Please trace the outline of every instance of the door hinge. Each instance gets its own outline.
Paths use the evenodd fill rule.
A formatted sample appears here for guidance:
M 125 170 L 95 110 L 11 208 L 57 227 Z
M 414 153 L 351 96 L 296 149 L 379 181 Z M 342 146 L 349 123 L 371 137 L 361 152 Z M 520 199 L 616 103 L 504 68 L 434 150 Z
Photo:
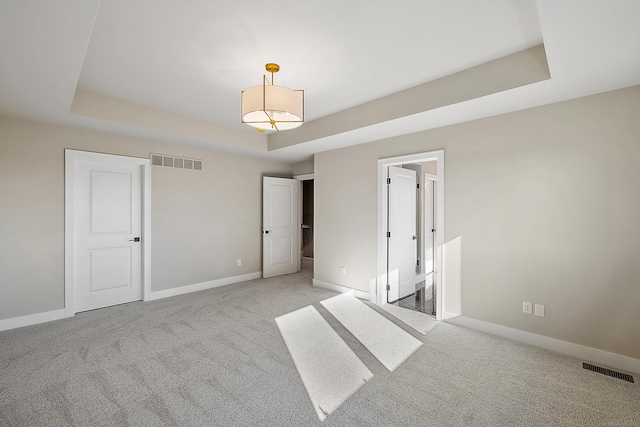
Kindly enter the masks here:
M 388 231 L 386 235 L 388 239 L 389 238 L 391 237 L 391 233 L 389 232 Z
M 389 291 L 390 291 L 390 285 L 387 284 L 386 286 L 386 290 Z
M 391 178 L 387 178 L 387 184 L 391 184 Z

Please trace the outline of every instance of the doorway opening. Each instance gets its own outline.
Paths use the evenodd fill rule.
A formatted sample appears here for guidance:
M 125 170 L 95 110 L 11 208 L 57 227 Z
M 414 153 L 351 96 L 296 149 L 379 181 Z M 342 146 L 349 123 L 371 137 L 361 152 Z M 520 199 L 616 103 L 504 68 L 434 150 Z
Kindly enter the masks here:
M 435 253 L 434 249 L 436 228 L 435 215 L 437 183 L 437 165 L 435 160 L 425 162 L 404 164 L 399 167 L 403 170 L 412 171 L 409 186 L 415 188 L 414 194 L 410 195 L 410 206 L 399 206 L 407 212 L 398 218 L 393 213 L 391 203 L 395 200 L 396 205 L 403 202 L 391 196 L 398 190 L 393 184 L 393 179 L 388 183 L 390 194 L 388 205 L 388 231 L 392 234 L 388 241 L 388 257 L 389 261 L 402 257 L 407 258 L 395 263 L 394 268 L 400 268 L 399 274 L 393 275 L 388 274 L 391 289 L 387 290 L 387 303 L 425 313 L 434 316 L 436 312 L 435 301 Z M 411 231 L 406 237 L 405 242 L 413 245 L 410 252 L 403 254 L 398 252 L 396 243 L 404 236 L 391 232 L 391 227 L 401 232 L 403 224 L 398 224 L 399 220 L 405 220 Z M 399 286 L 394 286 L 393 280 L 397 278 L 405 280 L 399 280 Z M 390 175 L 396 167 L 390 166 Z M 402 266 L 406 271 L 402 272 Z M 388 270 L 392 269 L 391 264 Z
M 375 300 L 377 304 L 389 303 L 435 316 L 438 320 L 442 319 L 442 310 L 444 297 L 442 275 L 442 259 L 440 250 L 444 237 L 444 150 L 378 160 L 378 269 Z
M 302 231 L 302 252 L 301 256 L 304 258 L 314 259 L 314 179 L 302 181 L 302 221 L 301 225 Z
M 300 234 L 300 251 L 301 269 L 308 273 L 313 273 L 314 261 L 314 181 L 314 174 L 294 175 L 294 179 L 301 181 L 301 189 L 300 212 L 301 223 Z

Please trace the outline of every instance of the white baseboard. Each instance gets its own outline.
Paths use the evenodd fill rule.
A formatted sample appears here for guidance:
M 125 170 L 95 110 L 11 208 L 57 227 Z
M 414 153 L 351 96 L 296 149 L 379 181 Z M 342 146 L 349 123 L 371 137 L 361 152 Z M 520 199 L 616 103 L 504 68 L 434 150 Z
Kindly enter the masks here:
M 444 320 L 448 323 L 487 333 L 520 342 L 543 348 L 598 364 L 603 365 L 623 371 L 640 374 L 640 359 L 638 359 L 564 341 L 515 329 L 462 316 L 458 316 Z
M 228 285 L 241 282 L 257 279 L 262 277 L 262 271 L 243 275 L 215 280 L 156 292 L 151 292 L 149 301 L 199 291 Z M 47 312 L 0 320 L 0 331 L 8 330 L 61 319 L 67 317 L 65 309 L 60 309 Z
M 178 287 L 160 291 L 151 292 L 149 300 L 150 301 L 175 296 L 193 292 L 205 290 L 256 279 L 261 278 L 262 276 L 262 271 L 251 273 L 238 276 L 231 277 L 209 281 L 196 284 Z
M 366 292 L 339 285 L 321 281 L 314 278 L 312 282 L 314 286 L 326 289 L 341 293 L 353 292 L 354 296 L 360 299 L 369 300 L 370 296 L 369 292 Z
M 39 313 L 12 318 L 0 320 L 0 331 L 23 327 L 62 319 L 66 317 L 65 308 L 51 311 Z
M 443 314 L 442 320 L 447 321 L 447 320 L 452 318 L 459 317 L 460 315 L 460 314 L 444 311 Z

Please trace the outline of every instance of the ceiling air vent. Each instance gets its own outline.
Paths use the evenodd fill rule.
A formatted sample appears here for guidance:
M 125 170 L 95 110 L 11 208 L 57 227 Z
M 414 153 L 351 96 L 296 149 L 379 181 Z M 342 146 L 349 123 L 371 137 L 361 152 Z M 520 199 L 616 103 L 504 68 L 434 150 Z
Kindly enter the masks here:
M 203 163 L 201 160 L 189 159 L 165 155 L 150 153 L 151 162 L 153 166 L 160 166 L 201 171 L 203 168 Z

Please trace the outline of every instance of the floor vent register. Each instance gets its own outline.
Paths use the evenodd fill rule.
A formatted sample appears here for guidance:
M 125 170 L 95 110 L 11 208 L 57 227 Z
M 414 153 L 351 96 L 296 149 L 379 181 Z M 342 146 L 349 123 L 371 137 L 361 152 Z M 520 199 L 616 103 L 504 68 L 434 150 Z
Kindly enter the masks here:
M 587 363 L 583 362 L 583 368 L 588 370 L 622 380 L 632 383 L 634 383 L 634 378 L 630 375 L 597 366 Z

